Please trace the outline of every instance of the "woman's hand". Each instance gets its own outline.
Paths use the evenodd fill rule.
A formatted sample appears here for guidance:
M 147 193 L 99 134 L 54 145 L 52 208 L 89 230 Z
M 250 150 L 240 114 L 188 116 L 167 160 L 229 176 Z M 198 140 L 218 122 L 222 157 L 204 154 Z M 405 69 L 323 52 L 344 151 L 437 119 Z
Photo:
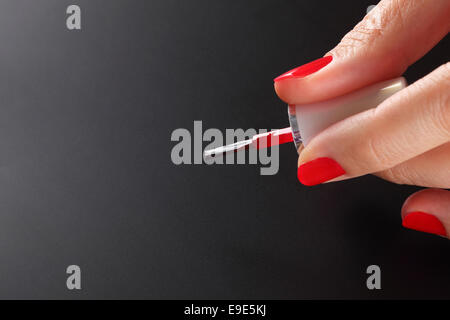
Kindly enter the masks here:
M 376 108 L 358 114 L 332 125 L 318 135 L 302 150 L 298 162 L 298 174 L 300 182 L 309 185 L 352 178 L 371 173 L 395 183 L 416 185 L 437 188 L 450 188 L 450 64 L 448 62 L 386 100 Z M 336 97 L 376 82 L 398 77 L 413 63 L 419 59 L 450 31 L 450 0 L 382 0 L 354 29 L 347 34 L 335 48 L 325 55 L 333 57 L 320 60 L 308 68 L 300 67 L 300 72 L 291 71 L 275 79 L 275 89 L 280 98 L 290 104 L 303 104 Z M 406 201 L 402 209 L 403 225 L 410 228 L 450 237 L 450 191 L 435 189 L 427 189 L 414 194 Z

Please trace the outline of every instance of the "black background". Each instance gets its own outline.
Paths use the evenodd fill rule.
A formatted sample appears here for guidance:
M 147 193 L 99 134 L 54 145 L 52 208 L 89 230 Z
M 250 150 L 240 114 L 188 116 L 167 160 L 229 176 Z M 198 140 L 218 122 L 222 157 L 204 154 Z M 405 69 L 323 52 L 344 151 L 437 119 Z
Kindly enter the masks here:
M 372 176 L 310 188 L 302 186 L 296 179 L 297 154 L 292 144 L 280 147 L 280 170 L 276 176 L 260 176 L 258 165 L 174 165 L 170 159 L 172 131 L 180 127 L 193 131 L 193 120 L 203 120 L 203 128 L 274 128 L 287 126 L 286 106 L 275 96 L 272 79 L 284 71 L 324 55 L 363 17 L 371 1 L 151 0 L 65 1 L 57 0 L 3 0 L 0 9 L 0 298 L 98 298 L 211 299 L 383 298 L 450 298 L 450 241 L 401 228 L 400 208 L 407 196 L 420 188 L 390 184 Z M 406 73 L 407 81 L 413 82 L 448 60 L 448 37 Z M 67 31 L 65 23 L 67 5 L 74 3 L 82 6 L 82 31 Z M 65 269 L 72 263 L 82 268 L 82 291 L 67 291 Z M 382 267 L 382 291 L 366 290 L 366 268 L 373 263 Z

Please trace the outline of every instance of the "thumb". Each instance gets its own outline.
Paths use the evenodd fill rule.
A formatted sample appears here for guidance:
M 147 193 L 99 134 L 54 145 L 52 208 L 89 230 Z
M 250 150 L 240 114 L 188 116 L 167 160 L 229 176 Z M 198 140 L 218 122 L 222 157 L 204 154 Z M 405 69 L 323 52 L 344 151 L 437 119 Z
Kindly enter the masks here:
M 411 195 L 405 202 L 402 209 L 402 225 L 407 228 L 419 231 L 439 235 L 448 238 L 450 237 L 450 191 L 439 189 L 425 189 Z
M 280 98 L 289 104 L 304 104 L 333 98 L 377 82 L 400 76 L 409 66 L 423 56 L 447 34 L 450 28 L 450 0 L 419 0 L 415 1 L 405 0 L 382 0 L 375 8 L 368 13 L 360 23 L 343 38 L 339 44 L 322 58 L 287 72 L 275 79 L 275 89 Z

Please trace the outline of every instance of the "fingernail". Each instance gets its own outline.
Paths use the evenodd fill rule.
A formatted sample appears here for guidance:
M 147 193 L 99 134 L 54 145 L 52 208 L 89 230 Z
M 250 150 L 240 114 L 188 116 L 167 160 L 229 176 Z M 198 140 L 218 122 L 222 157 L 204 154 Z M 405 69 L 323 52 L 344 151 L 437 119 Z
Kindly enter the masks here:
M 443 236 L 447 235 L 445 228 L 441 221 L 433 215 L 423 212 L 411 212 L 406 215 L 403 219 L 402 223 L 403 227 L 419 231 L 438 235 Z
M 334 160 L 330 158 L 322 157 L 324 158 L 318 158 L 306 163 L 299 166 L 297 174 L 299 181 L 303 184 L 307 186 L 313 186 L 327 181 L 342 175 L 346 173 L 344 169 Z
M 274 79 L 275 82 L 282 80 L 293 78 L 298 78 L 305 77 L 314 73 L 321 69 L 330 63 L 333 59 L 331 55 L 329 55 L 313 61 L 291 70 L 281 75 Z

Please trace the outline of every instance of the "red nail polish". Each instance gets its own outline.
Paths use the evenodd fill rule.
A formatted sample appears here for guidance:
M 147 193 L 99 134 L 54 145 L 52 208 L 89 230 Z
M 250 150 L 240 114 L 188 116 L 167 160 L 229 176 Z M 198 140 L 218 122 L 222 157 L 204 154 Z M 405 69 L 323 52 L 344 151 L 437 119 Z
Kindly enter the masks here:
M 445 228 L 439 219 L 432 215 L 427 213 L 421 212 L 411 212 L 406 215 L 403 219 L 402 223 L 403 227 L 419 231 L 438 235 L 443 236 L 447 235 Z
M 345 171 L 337 162 L 330 158 L 322 157 L 324 158 L 318 158 L 316 159 L 301 165 L 298 169 L 298 178 L 301 183 L 307 186 L 313 186 L 327 181 L 342 175 L 346 173 Z
M 316 72 L 324 67 L 329 64 L 332 60 L 333 59 L 331 55 L 330 56 L 326 56 L 291 70 L 281 75 L 274 79 L 275 82 L 282 80 L 293 78 L 298 78 L 305 77 Z

